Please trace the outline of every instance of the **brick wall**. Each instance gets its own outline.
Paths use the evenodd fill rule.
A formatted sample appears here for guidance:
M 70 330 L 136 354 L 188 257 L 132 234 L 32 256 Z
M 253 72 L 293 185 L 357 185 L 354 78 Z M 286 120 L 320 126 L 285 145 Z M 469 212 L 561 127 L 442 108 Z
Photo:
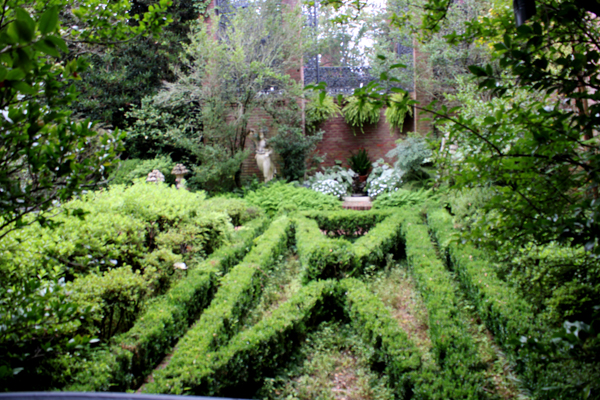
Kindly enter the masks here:
M 342 160 L 344 168 L 348 166 L 347 161 L 351 154 L 360 148 L 365 148 L 372 162 L 382 158 L 387 162 L 392 162 L 384 156 L 395 147 L 396 140 L 406 137 L 406 132 L 414 130 L 413 118 L 407 117 L 401 133 L 398 129 L 393 129 L 390 134 L 390 128 L 385 119 L 384 110 L 381 110 L 380 122 L 376 125 L 371 125 L 363 127 L 363 131 L 350 127 L 341 115 L 326 121 L 321 128 L 325 131 L 324 138 L 316 150 L 321 154 L 326 154 L 325 162 L 321 165 L 328 167 L 335 165 L 335 160 Z
M 317 148 L 317 152 L 321 155 L 327 154 L 322 167 L 329 167 L 335 165 L 335 160 L 341 160 L 344 167 L 348 167 L 347 160 L 351 153 L 361 148 L 366 149 L 372 162 L 382 157 L 386 162 L 393 162 L 384 156 L 395 147 L 395 141 L 406 136 L 407 132 L 414 131 L 414 119 L 407 116 L 402 131 L 395 129 L 390 135 L 390 129 L 385 120 L 384 111 L 382 109 L 380 120 L 377 125 L 371 125 L 363 127 L 363 132 L 359 129 L 354 129 L 347 124 L 342 116 L 337 116 L 325 122 L 321 127 L 324 131 L 324 136 Z M 242 177 L 248 179 L 255 175 L 262 181 L 262 177 L 255 160 L 255 146 L 251 140 L 247 140 L 246 147 L 251 152 L 249 157 L 243 162 Z M 250 119 L 249 128 L 257 128 L 258 126 L 269 125 L 271 118 L 261 110 L 257 110 Z M 281 165 L 278 165 L 280 161 L 276 155 L 275 160 L 278 172 L 281 173 Z M 269 138 L 276 133 L 271 129 L 268 135 Z

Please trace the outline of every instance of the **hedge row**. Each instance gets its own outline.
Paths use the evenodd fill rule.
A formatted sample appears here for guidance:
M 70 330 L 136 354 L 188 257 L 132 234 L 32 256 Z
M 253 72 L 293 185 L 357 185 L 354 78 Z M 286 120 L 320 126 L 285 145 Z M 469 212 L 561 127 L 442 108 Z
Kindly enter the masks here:
M 231 339 L 228 345 L 207 353 L 188 353 L 185 362 L 178 365 L 177 369 L 173 369 L 168 379 L 163 376 L 147 387 L 147 392 L 160 393 L 215 395 L 221 394 L 224 389 L 234 387 L 241 384 L 249 385 L 253 382 L 259 382 L 267 372 L 271 372 L 283 363 L 287 355 L 291 353 L 301 338 L 325 315 L 329 312 L 330 298 L 335 296 L 336 282 L 329 280 L 313 282 L 303 287 L 287 301 L 274 311 L 271 316 L 262 320 L 251 328 L 240 333 Z
M 332 316 L 332 311 L 342 304 L 353 325 L 374 348 L 375 352 L 372 362 L 379 365 L 383 364 L 393 383 L 398 398 L 406 398 L 412 391 L 414 373 L 419 370 L 421 363 L 419 352 L 376 296 L 370 293 L 363 283 L 354 279 L 338 282 L 330 280 L 314 281 L 303 287 L 295 295 L 273 312 L 271 316 L 262 320 L 251 328 L 233 337 L 228 345 L 207 354 L 189 354 L 186 363 L 181 363 L 170 379 L 158 381 L 146 387 L 147 391 L 163 393 L 213 395 L 222 395 L 228 389 L 238 387 L 258 387 L 264 378 L 281 367 L 303 336 L 322 320 Z
M 404 217 L 399 214 L 392 214 L 388 213 L 371 214 L 371 222 L 387 216 L 384 220 L 371 227 L 368 233 L 359 238 L 354 244 L 340 238 L 329 238 L 322 233 L 317 221 L 303 217 L 297 217 L 295 222 L 296 230 L 296 244 L 299 257 L 303 267 L 303 283 L 316 279 L 322 279 L 336 277 L 355 276 L 363 272 L 364 268 L 369 265 L 381 263 L 389 252 L 396 253 L 404 250 L 399 248 L 401 235 L 400 230 L 401 222 Z M 353 217 L 355 212 L 336 213 L 334 220 L 340 223 L 343 215 L 348 215 Z M 320 213 L 312 213 L 314 217 Z M 321 215 L 325 219 L 325 214 Z
M 484 253 L 470 245 L 459 244 L 451 238 L 455 232 L 452 226 L 452 217 L 444 210 L 435 210 L 428 213 L 428 223 L 443 253 L 447 254 L 448 259 L 467 295 L 475 305 L 479 315 L 511 358 L 517 362 L 517 372 L 523 375 L 526 384 L 544 398 L 548 390 L 543 387 L 566 385 L 558 383 L 568 377 L 563 375 L 566 371 L 558 365 L 551 366 L 542 360 L 543 355 L 522 347 L 521 337 L 534 338 L 538 340 L 542 338 L 542 328 L 536 325 L 536 317 L 531 306 L 503 281 L 499 279 L 492 268 L 490 260 Z
M 383 364 L 393 386 L 396 397 L 401 399 L 409 398 L 414 389 L 414 375 L 421 367 L 421 356 L 417 348 L 391 315 L 379 298 L 371 293 L 362 282 L 352 278 L 341 281 L 340 285 L 345 292 L 346 297 L 345 306 L 345 311 L 356 331 L 362 334 L 363 339 L 375 349 L 373 364 Z
M 376 264 L 382 262 L 388 253 L 397 253 L 405 251 L 401 248 L 401 228 L 404 217 L 403 214 L 396 213 L 391 215 L 375 226 L 366 234 L 360 238 L 355 242 L 353 247 L 355 272 L 362 272 L 363 268 L 371 264 Z
M 505 349 L 515 352 L 515 346 L 512 340 L 514 337 L 529 336 L 534 333 L 535 316 L 531 306 L 521 298 L 515 295 L 515 291 L 497 277 L 490 265 L 489 259 L 479 250 L 469 245 L 463 244 L 459 245 L 451 239 L 455 232 L 452 226 L 452 217 L 444 210 L 438 209 L 428 213 L 428 223 L 442 253 L 449 256 L 449 260 L 468 297 L 474 302 L 479 315 Z
M 465 323 L 461 312 L 454 282 L 450 274 L 437 256 L 429 235 L 427 226 L 421 224 L 415 212 L 409 209 L 403 212 L 406 218 L 402 226 L 402 233 L 405 241 L 407 260 L 418 287 L 425 300 L 429 315 L 429 333 L 433 346 L 434 356 L 441 371 L 425 371 L 420 377 L 415 393 L 415 398 L 438 399 L 481 399 L 489 397 L 483 389 L 486 381 L 483 371 L 484 366 L 477 352 L 477 348 Z
M 186 382 L 192 381 L 197 372 L 194 365 L 190 366 L 190 360 L 202 359 L 208 356 L 211 351 L 225 345 L 241 326 L 240 322 L 248 309 L 257 302 L 260 297 L 264 280 L 268 277 L 269 269 L 288 248 L 288 242 L 291 236 L 291 221 L 286 217 L 282 217 L 272 223 L 267 231 L 260 237 L 255 240 L 255 246 L 239 265 L 235 267 L 222 279 L 220 287 L 209 307 L 204 311 L 199 320 L 178 343 L 177 348 L 167 367 L 155 373 L 155 385 L 151 385 L 157 391 L 165 390 L 166 385 L 173 385 L 167 382 L 181 382 L 180 390 L 186 386 Z
M 364 211 L 358 212 L 350 210 L 343 210 L 341 211 L 311 211 L 301 212 L 300 215 L 316 220 L 320 229 L 343 236 L 359 236 L 354 233 L 360 232 L 363 233 L 368 231 L 392 213 L 389 211 Z
M 212 297 L 218 283 L 218 276 L 225 273 L 243 257 L 253 245 L 254 238 L 263 232 L 268 223 L 268 219 L 255 219 L 234 233 L 230 244 L 222 247 L 196 268 L 189 271 L 188 276 L 177 283 L 165 294 L 154 300 L 145 312 L 128 332 L 114 338 L 112 345 L 96 352 L 90 360 L 84 364 L 79 373 L 75 375 L 73 383 L 64 390 L 72 391 L 121 391 L 138 387 L 143 379 L 162 358 L 169 349 L 187 330 L 189 325 L 206 306 Z
M 302 217 L 295 218 L 295 228 L 297 252 L 302 266 L 302 280 L 304 284 L 319 278 L 323 279 L 340 276 L 342 272 L 347 271 L 353 264 L 353 253 L 351 243 L 345 240 L 337 238 L 335 239 L 329 238 L 322 234 L 320 228 L 315 220 Z

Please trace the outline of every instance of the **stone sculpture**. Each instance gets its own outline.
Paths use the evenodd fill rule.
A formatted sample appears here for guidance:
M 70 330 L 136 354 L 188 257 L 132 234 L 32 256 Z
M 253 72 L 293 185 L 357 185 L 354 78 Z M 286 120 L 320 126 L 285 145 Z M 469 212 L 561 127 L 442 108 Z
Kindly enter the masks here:
M 173 169 L 171 173 L 176 176 L 176 185 L 177 189 L 183 188 L 184 186 L 183 180 L 183 176 L 188 173 L 189 173 L 189 170 L 182 164 L 177 164 Z
M 164 176 L 159 170 L 155 169 L 148 174 L 146 182 L 154 182 L 156 183 L 165 181 L 165 177 Z
M 263 131 L 259 131 L 258 138 L 256 134 L 254 129 L 250 129 L 248 134 L 255 144 L 256 148 L 256 153 L 255 158 L 259 169 L 263 175 L 265 183 L 272 180 L 276 172 L 275 166 L 271 159 L 272 149 L 269 148 Z

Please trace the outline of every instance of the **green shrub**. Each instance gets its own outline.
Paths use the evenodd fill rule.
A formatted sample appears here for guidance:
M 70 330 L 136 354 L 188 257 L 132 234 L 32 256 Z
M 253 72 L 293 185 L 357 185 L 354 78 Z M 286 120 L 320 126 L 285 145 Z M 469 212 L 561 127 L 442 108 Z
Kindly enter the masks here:
M 288 184 L 281 182 L 276 182 L 269 185 L 265 185 L 255 191 L 249 192 L 245 195 L 245 200 L 252 204 L 261 208 L 269 215 L 274 215 L 281 212 L 287 212 L 307 210 L 341 210 L 341 202 L 333 197 L 302 187 L 299 187 L 293 184 Z
M 340 278 L 351 268 L 353 259 L 352 244 L 342 239 L 331 239 L 322 234 L 316 221 L 301 217 L 295 218 L 295 228 L 297 252 L 302 266 L 302 279 L 303 283 L 307 283 L 313 280 L 333 277 Z
M 396 398 L 403 399 L 409 397 L 413 390 L 415 372 L 421 368 L 421 356 L 417 348 L 409 339 L 407 334 L 401 330 L 397 322 L 391 315 L 379 298 L 371 293 L 363 283 L 355 279 L 347 279 L 339 282 L 345 293 L 345 310 L 355 330 L 361 334 L 364 340 L 375 349 L 373 364 L 384 364 L 385 371 L 394 387 Z
M 179 394 L 188 393 L 214 396 L 220 394 L 223 389 L 252 381 L 259 381 L 265 374 L 275 369 L 292 351 L 299 338 L 305 335 L 308 331 L 321 316 L 329 314 L 331 302 L 327 302 L 327 297 L 335 297 L 336 285 L 331 281 L 317 281 L 303 287 L 291 298 L 274 311 L 271 316 L 262 320 L 251 328 L 238 334 L 220 348 L 213 348 L 207 353 L 189 352 L 183 355 L 180 347 L 174 357 L 182 360 L 175 369 L 168 366 L 170 375 L 162 374 L 151 384 L 147 385 L 146 390 L 152 393 L 170 393 Z
M 145 180 L 150 172 L 156 169 L 160 171 L 164 175 L 166 185 L 175 185 L 175 176 L 171 174 L 171 172 L 176 164 L 167 156 L 159 156 L 153 159 L 144 160 L 138 159 L 129 159 L 120 162 L 119 167 L 110 177 L 109 180 L 111 184 L 116 185 L 121 184 L 130 185 L 141 179 Z
M 357 175 L 353 170 L 349 169 L 347 170 L 339 166 L 332 166 L 334 167 L 324 169 L 323 172 L 318 172 L 307 180 L 311 189 L 321 193 L 334 196 L 341 199 L 352 192 L 352 187 L 354 179 Z
M 91 274 L 77 279 L 69 285 L 69 289 L 73 291 L 71 298 L 82 307 L 92 307 L 92 318 L 85 321 L 87 325 L 94 324 L 88 328 L 90 332 L 105 339 L 112 337 L 115 333 L 122 332 L 130 328 L 140 309 L 142 302 L 149 292 L 148 283 L 139 273 L 134 273 L 129 265 L 107 271 L 102 274 Z
M 430 398 L 443 399 L 450 398 L 481 399 L 489 397 L 483 389 L 487 382 L 483 373 L 484 366 L 477 352 L 477 347 L 472 338 L 463 319 L 453 279 L 437 256 L 426 226 L 420 223 L 417 210 L 412 209 L 403 209 L 402 214 L 406 218 L 402 225 L 402 235 L 404 239 L 407 259 L 411 271 L 426 303 L 429 315 L 429 335 L 432 342 L 435 359 L 440 369 L 440 372 L 427 372 L 419 378 L 418 389 L 414 390 L 417 398 Z
M 355 242 L 353 247 L 354 259 L 354 266 L 353 274 L 362 273 L 367 266 L 371 265 L 379 265 L 384 261 L 387 254 L 402 255 L 404 251 L 401 245 L 401 227 L 403 223 L 404 216 L 400 214 L 392 214 L 376 225 L 367 233 L 361 237 Z
M 366 184 L 367 193 L 371 199 L 377 198 L 380 194 L 397 191 L 403 183 L 402 178 L 404 172 L 391 167 L 381 159 L 378 159 L 373 165 L 373 169 L 368 178 Z
M 113 338 L 111 346 L 96 352 L 89 361 L 83 363 L 67 390 L 76 391 L 101 391 L 134 389 L 139 386 L 150 371 L 164 356 L 174 343 L 187 331 L 189 326 L 212 299 L 218 285 L 218 276 L 225 274 L 249 251 L 256 236 L 262 233 L 266 226 L 267 219 L 256 219 L 234 233 L 231 242 L 214 253 L 211 257 L 195 268 L 190 270 L 187 277 L 181 280 L 166 293 L 152 302 L 128 332 Z
M 395 169 L 400 170 L 417 178 L 429 175 L 423 171 L 422 166 L 433 154 L 424 138 L 420 137 L 409 137 L 404 140 L 399 140 L 396 148 L 389 151 L 386 155 L 389 158 L 396 158 L 394 165 Z M 405 180 L 409 178 L 408 175 Z
M 165 382 L 171 382 L 175 379 L 180 382 L 189 382 L 192 377 L 183 371 L 189 368 L 195 369 L 189 365 L 190 360 L 204 360 L 213 350 L 226 345 L 230 338 L 235 335 L 240 327 L 240 321 L 249 308 L 259 300 L 264 280 L 268 277 L 269 269 L 287 249 L 291 231 L 291 222 L 287 217 L 282 217 L 272 223 L 268 230 L 261 236 L 255 239 L 255 245 L 248 255 L 244 258 L 243 262 L 232 269 L 221 281 L 221 285 L 209 307 L 205 310 L 200 319 L 178 343 L 178 349 L 171 359 L 169 365 L 155 374 L 155 383 L 150 390 L 165 391 L 165 385 L 170 385 L 169 391 L 181 392 L 184 386 L 175 385 Z
M 213 197 L 206 201 L 205 206 L 205 210 L 215 212 L 222 212 L 227 214 L 231 219 L 233 225 L 238 226 L 242 225 L 255 218 L 262 217 L 264 214 L 263 210 L 254 205 L 251 205 L 247 200 L 231 198 L 227 198 L 218 196 L 217 197 Z
M 371 210 L 358 212 L 353 210 L 343 210 L 339 211 L 308 211 L 300 212 L 300 215 L 316 220 L 320 229 L 325 231 L 329 234 L 344 236 L 359 236 L 369 231 L 374 226 L 390 215 L 391 211 L 379 211 Z
M 30 298 L 16 299 L 9 295 L 3 300 L 19 309 L 19 304 L 25 304 L 33 312 L 23 314 L 32 320 L 27 323 L 11 317 L 7 325 L 16 328 L 22 338 L 18 344 L 12 341 L 5 346 L 0 345 L 0 359 L 11 360 L 0 364 L 0 370 L 23 370 L 5 385 L 18 389 L 20 384 L 27 385 L 27 380 L 44 383 L 46 388 L 67 383 L 71 373 L 75 373 L 79 361 L 86 356 L 84 335 L 99 335 L 107 342 L 114 333 L 128 330 L 147 300 L 166 291 L 171 284 L 182 277 L 183 272 L 174 273 L 174 263 L 185 262 L 190 270 L 196 267 L 202 258 L 228 242 L 233 230 L 226 213 L 206 211 L 204 194 L 170 188 L 165 185 L 139 183 L 128 187 L 116 185 L 102 191 L 89 193 L 61 206 L 51 229 L 35 223 L 12 232 L 0 242 L 0 269 L 3 293 L 21 293 Z M 39 280 L 39 290 L 52 291 L 46 297 L 25 289 L 33 280 Z M 35 332 L 30 325 L 35 325 L 45 320 L 43 327 L 47 334 L 23 334 L 22 329 Z M 64 290 L 54 287 L 61 278 L 68 283 L 69 293 L 67 298 Z M 35 313 L 48 307 L 48 317 L 39 318 Z M 70 310 L 75 319 L 55 315 Z M 88 305 L 96 307 L 94 313 L 84 313 Z M 74 350 L 67 346 L 70 341 L 80 347 Z M 64 366 L 68 371 L 60 372 Z
M 282 365 L 292 353 L 295 345 L 319 322 L 332 317 L 341 304 L 355 328 L 374 349 L 372 364 L 385 364 L 385 372 L 391 375 L 398 398 L 403 398 L 409 394 L 412 386 L 411 373 L 420 368 L 420 355 L 405 333 L 400 330 L 397 323 L 377 298 L 368 291 L 362 283 L 354 280 L 343 281 L 338 284 L 334 280 L 314 281 L 303 287 L 293 296 L 274 311 L 272 315 L 262 320 L 252 327 L 234 336 L 228 344 L 207 354 L 188 353 L 186 361 L 166 380 L 156 381 L 145 388 L 150 392 L 183 394 L 221 395 L 228 387 L 246 387 L 263 379 Z
M 351 152 L 351 156 L 348 158 L 347 162 L 351 169 L 359 175 L 366 175 L 372 167 L 372 164 L 368 156 L 366 149 L 362 148 L 355 154 Z
M 583 387 L 589 384 L 591 389 L 593 382 L 598 382 L 597 365 L 573 358 L 550 353 L 553 330 L 539 321 L 532 304 L 515 293 L 515 289 L 497 277 L 494 265 L 484 253 L 470 245 L 463 244 L 456 241 L 452 218 L 445 210 L 435 210 L 428 213 L 428 221 L 443 253 L 447 255 L 450 266 L 454 269 L 467 295 L 473 302 L 477 309 L 479 315 L 511 358 L 516 361 L 517 371 L 523 375 L 525 384 L 540 398 L 572 398 L 585 391 Z M 562 397 L 547 388 L 554 388 L 565 393 Z M 527 342 L 535 343 L 535 346 L 524 346 Z
M 433 196 L 431 190 L 426 190 L 420 189 L 415 191 L 400 189 L 395 191 L 379 195 L 373 202 L 373 209 L 381 209 L 398 208 L 406 206 L 416 206 L 432 200 Z
M 305 283 L 315 279 L 352 276 L 362 273 L 364 269 L 370 265 L 378 265 L 383 261 L 388 253 L 397 253 L 401 251 L 398 247 L 402 217 L 398 215 L 392 215 L 373 227 L 353 244 L 345 240 L 329 238 L 322 233 L 316 221 L 301 217 L 296 218 L 295 222 L 296 234 L 296 245 L 299 257 L 303 267 L 302 274 L 302 279 Z M 372 223 L 384 215 L 373 213 L 364 213 L 362 220 L 368 220 Z M 358 229 L 351 219 L 346 226 L 351 229 Z M 341 216 L 348 216 L 362 212 L 341 212 Z M 339 216 L 334 218 L 340 220 Z

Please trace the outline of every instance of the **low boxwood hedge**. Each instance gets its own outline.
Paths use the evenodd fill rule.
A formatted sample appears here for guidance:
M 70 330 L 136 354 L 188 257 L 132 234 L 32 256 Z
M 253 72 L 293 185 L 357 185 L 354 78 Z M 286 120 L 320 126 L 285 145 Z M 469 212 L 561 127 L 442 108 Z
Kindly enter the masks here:
M 440 251 L 446 255 L 451 268 L 455 271 L 456 275 L 470 300 L 475 304 L 478 314 L 494 334 L 496 339 L 512 360 L 516 362 L 516 371 L 522 375 L 525 385 L 541 398 L 551 397 L 548 388 L 572 386 L 571 377 L 576 381 L 574 370 L 581 374 L 586 368 L 582 365 L 577 365 L 577 360 L 563 360 L 551 361 L 544 353 L 523 345 L 521 338 L 538 341 L 540 350 L 545 346 L 541 343 L 549 342 L 552 330 L 540 325 L 530 304 L 518 295 L 514 289 L 496 275 L 489 257 L 471 245 L 460 243 L 452 238 L 456 232 L 452 225 L 452 217 L 444 210 L 439 209 L 428 212 L 428 223 L 439 244 Z
M 319 278 L 324 279 L 334 277 L 339 277 L 353 265 L 353 253 L 351 243 L 345 240 L 337 238 L 335 239 L 329 238 L 322 234 L 316 221 L 303 217 L 297 217 L 295 220 L 295 230 L 297 251 L 302 267 L 302 278 L 303 284 Z
M 310 211 L 300 212 L 300 215 L 317 221 L 319 228 L 327 232 L 332 232 L 337 235 L 344 236 L 359 236 L 367 232 L 380 222 L 390 215 L 392 211 L 373 211 L 375 210 L 363 211 L 344 210 L 340 211 Z M 354 233 L 360 232 L 359 235 Z
M 421 223 L 416 210 L 407 209 L 403 211 L 406 218 L 402 226 L 402 235 L 405 241 L 406 254 L 409 267 L 424 298 L 429 314 L 429 333 L 433 346 L 433 350 L 439 371 L 423 371 L 415 390 L 415 397 L 433 399 L 482 399 L 490 397 L 484 390 L 487 382 L 483 372 L 484 366 L 477 352 L 477 347 L 463 319 L 453 279 L 437 255 L 429 236 L 427 226 Z
M 112 345 L 104 347 L 94 353 L 90 360 L 83 363 L 79 372 L 74 375 L 73 383 L 63 390 L 74 391 L 121 391 L 138 387 L 144 378 L 161 359 L 170 348 L 187 330 L 189 325 L 206 306 L 210 302 L 218 284 L 218 276 L 225 273 L 245 255 L 253 245 L 254 238 L 263 232 L 269 220 L 263 218 L 254 220 L 237 231 L 228 245 L 222 247 L 199 266 L 189 271 L 188 276 L 177 283 L 165 294 L 154 300 L 129 331 L 113 338 Z
M 151 385 L 154 390 L 161 391 L 174 380 L 187 381 L 197 372 L 181 375 L 183 370 L 189 371 L 190 360 L 202 359 L 208 356 L 211 351 L 227 344 L 232 336 L 236 334 L 240 326 L 240 322 L 247 310 L 259 300 L 264 280 L 268 277 L 269 269 L 288 248 L 288 242 L 291 237 L 291 221 L 286 217 L 282 217 L 272 223 L 267 231 L 255 240 L 255 246 L 239 265 L 233 268 L 221 281 L 220 287 L 209 307 L 204 311 L 199 320 L 178 343 L 177 348 L 166 368 L 155 372 L 155 385 Z M 174 390 L 183 390 L 183 386 Z
M 375 349 L 373 364 L 382 365 L 392 384 L 397 398 L 401 399 L 408 398 L 413 391 L 415 373 L 421 368 L 421 354 L 396 321 L 379 298 L 370 292 L 362 282 L 352 278 L 339 282 L 345 294 L 345 311 L 356 331 L 362 334 L 363 339 Z
M 357 240 L 352 248 L 354 255 L 354 271 L 353 276 L 363 272 L 363 269 L 369 265 L 375 265 L 384 261 L 387 254 L 393 253 L 398 256 L 403 255 L 404 251 L 401 236 L 401 227 L 405 218 L 404 214 L 396 213 L 389 216 L 377 224 L 366 234 Z
M 157 380 L 145 388 L 150 392 L 183 394 L 222 395 L 233 388 L 258 387 L 264 378 L 281 367 L 300 340 L 322 320 L 333 317 L 333 310 L 342 307 L 352 324 L 374 348 L 373 364 L 383 365 L 385 372 L 389 374 L 398 398 L 407 398 L 412 390 L 414 374 L 422 366 L 419 352 L 377 297 L 370 293 L 363 283 L 353 279 L 339 281 L 327 280 L 313 281 L 304 286 L 291 298 L 274 311 L 271 316 L 262 320 L 251 328 L 234 336 L 226 346 L 208 353 L 198 354 L 188 353 L 187 362 L 179 364 L 177 370 L 173 370 L 168 379 Z

